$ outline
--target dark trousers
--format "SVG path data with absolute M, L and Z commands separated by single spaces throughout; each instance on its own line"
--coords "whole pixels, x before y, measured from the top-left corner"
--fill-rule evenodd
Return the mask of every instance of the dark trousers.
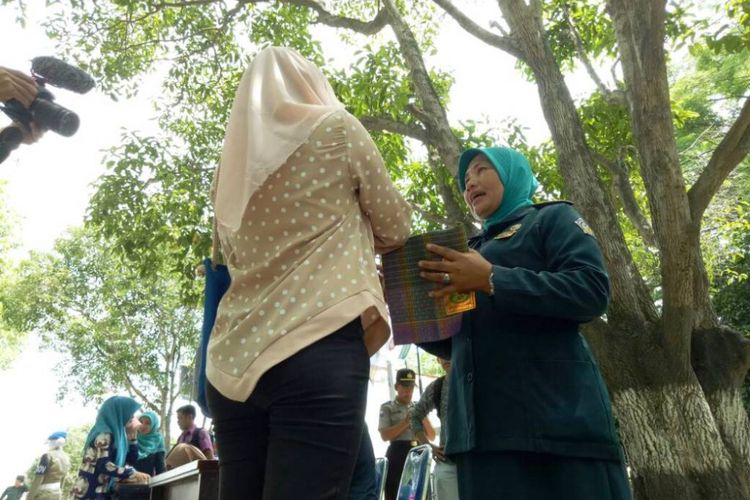
M 406 459 L 410 449 L 412 448 L 413 442 L 409 441 L 392 441 L 386 452 L 386 456 L 388 459 L 388 471 L 384 491 L 385 500 L 395 500 L 397 496 L 399 484 Z
M 363 428 L 362 437 L 360 445 L 358 457 L 350 485 L 348 500 L 378 500 L 378 488 L 376 470 L 376 462 L 373 447 L 366 423 Z
M 237 402 L 224 397 L 210 383 L 207 388 L 207 400 L 212 413 L 219 450 L 220 500 L 290 500 L 295 499 L 342 500 L 346 498 L 362 435 L 369 368 L 369 359 L 363 342 L 361 324 L 357 319 L 273 367 L 263 375 L 247 402 Z

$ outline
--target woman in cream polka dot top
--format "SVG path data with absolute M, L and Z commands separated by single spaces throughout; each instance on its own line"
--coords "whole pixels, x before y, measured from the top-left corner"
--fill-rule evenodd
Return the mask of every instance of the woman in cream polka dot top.
M 320 70 L 290 49 L 271 47 L 261 51 L 241 79 L 231 114 L 216 184 L 215 205 L 221 247 L 233 281 L 222 299 L 208 349 L 207 376 L 209 381 L 208 398 L 213 412 L 222 458 L 243 435 L 238 429 L 250 433 L 242 448 L 261 446 L 243 467 L 251 467 L 279 445 L 287 459 L 277 467 L 293 467 L 290 456 L 302 454 L 305 469 L 320 461 L 323 487 L 336 480 L 345 494 L 362 427 L 370 355 L 383 345 L 389 336 L 387 314 L 374 256 L 401 246 L 409 236 L 411 209 L 390 180 L 379 153 L 366 130 L 340 103 Z M 252 498 L 268 488 L 270 462 L 265 464 L 264 480 L 249 481 L 247 471 L 230 474 L 228 469 L 243 457 L 222 465 L 222 498 Z M 307 478 L 297 492 L 288 476 L 269 498 L 337 498 L 341 496 L 314 496 Z M 331 430 L 312 437 L 315 422 L 330 421 L 334 415 L 342 417 Z M 303 415 L 310 418 L 296 430 L 283 416 L 286 410 L 299 421 Z M 286 437 L 301 431 L 300 439 L 274 439 L 275 419 Z M 242 481 L 249 482 L 243 495 L 226 492 Z M 339 453 L 314 457 L 335 444 Z M 291 441 L 320 440 L 288 449 Z M 258 428 L 256 417 L 266 422 Z M 247 424 L 238 424 L 240 414 Z

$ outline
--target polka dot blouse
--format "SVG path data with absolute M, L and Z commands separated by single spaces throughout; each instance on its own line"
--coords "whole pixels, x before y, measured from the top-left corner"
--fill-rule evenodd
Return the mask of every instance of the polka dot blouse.
M 207 375 L 212 384 L 226 397 L 239 401 L 246 401 L 264 371 L 359 317 L 366 334 L 387 323 L 387 313 L 375 265 L 375 255 L 401 246 L 409 236 L 411 210 L 389 178 L 378 150 L 360 122 L 345 111 L 338 111 L 324 119 L 311 135 L 249 200 L 240 231 L 230 234 L 219 233 L 222 250 L 232 278 L 231 286 L 221 301 L 209 348 Z

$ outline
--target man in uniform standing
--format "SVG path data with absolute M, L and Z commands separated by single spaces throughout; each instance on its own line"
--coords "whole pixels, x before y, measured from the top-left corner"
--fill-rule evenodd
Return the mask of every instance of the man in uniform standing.
M 397 371 L 395 384 L 396 396 L 395 400 L 387 402 L 381 405 L 378 429 L 383 440 L 391 442 L 386 453 L 388 460 L 388 471 L 385 488 L 385 500 L 395 500 L 402 471 L 409 450 L 418 444 L 415 436 L 411 429 L 410 416 L 413 406 L 412 399 L 416 376 L 414 371 L 406 367 Z M 433 440 L 436 434 L 428 419 L 424 417 L 423 422 L 424 433 L 428 440 Z
M 35 477 L 26 500 L 59 500 L 63 498 L 62 485 L 63 481 L 71 466 L 70 459 L 68 455 L 62 450 L 68 433 L 60 431 L 54 433 L 48 437 L 48 443 L 49 451 L 41 456 L 35 472 Z

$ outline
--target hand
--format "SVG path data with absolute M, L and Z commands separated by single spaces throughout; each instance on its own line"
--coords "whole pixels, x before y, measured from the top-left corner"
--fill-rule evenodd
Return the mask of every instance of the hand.
M 22 142 L 25 144 L 32 144 L 39 140 L 43 134 L 44 134 L 45 130 L 39 129 L 34 122 L 30 123 L 28 128 L 21 124 L 16 122 L 15 122 L 10 126 L 15 126 L 19 128 L 22 132 L 23 136 Z
M 424 271 L 419 274 L 423 279 L 444 285 L 428 295 L 434 298 L 441 298 L 454 292 L 483 291 L 489 293 L 489 278 L 492 271 L 492 264 L 473 249 L 466 252 L 461 252 L 445 247 L 433 244 L 427 244 L 427 250 L 442 257 L 443 261 L 419 261 L 418 265 Z M 450 276 L 450 283 L 445 285 L 444 277 L 446 273 Z
M 129 478 L 118 481 L 121 483 L 128 484 L 147 484 L 150 480 L 150 475 L 137 471 L 135 471 Z
M 438 462 L 445 462 L 448 460 L 447 459 L 444 453 L 444 448 L 441 446 L 437 446 L 433 444 L 431 444 L 432 451 L 433 455 L 433 459 Z
M 132 441 L 136 439 L 137 431 L 140 429 L 141 425 L 140 421 L 137 418 L 133 417 L 126 423 L 125 428 L 126 434 L 129 441 Z
M 33 78 L 19 71 L 3 67 L 0 67 L 0 101 L 8 101 L 12 99 L 18 100 L 24 107 L 28 108 L 32 103 L 38 92 L 37 85 Z
M 376 269 L 381 287 L 382 290 L 385 291 L 385 287 L 384 274 L 382 266 L 382 264 L 376 266 Z

